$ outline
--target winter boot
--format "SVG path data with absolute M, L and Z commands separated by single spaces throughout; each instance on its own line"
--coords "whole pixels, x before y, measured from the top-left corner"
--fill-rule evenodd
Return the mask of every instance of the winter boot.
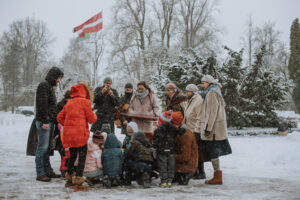
M 150 188 L 150 175 L 146 172 L 145 171 L 142 175 L 143 187 L 146 188 Z
M 167 187 L 171 188 L 170 187 L 172 186 L 172 182 L 173 181 L 169 180 L 167 182 Z
M 74 185 L 74 189 L 75 193 L 77 191 L 86 191 L 87 189 L 87 187 L 82 185 L 84 182 L 84 177 L 80 176 L 73 176 L 72 179 L 72 184 Z
M 65 187 L 69 187 L 73 186 L 72 182 L 72 178 L 76 176 L 76 173 L 74 172 L 70 175 L 67 171 L 65 174 L 65 178 L 66 182 Z
M 111 183 L 110 179 L 106 174 L 103 178 L 103 186 L 107 188 L 111 188 Z
M 218 170 L 214 172 L 214 177 L 212 179 L 208 180 L 205 181 L 205 184 L 222 184 L 222 171 L 220 170 Z
M 163 188 L 169 187 L 168 186 L 168 185 L 166 180 L 162 180 L 159 186 Z
M 89 186 L 94 186 L 95 182 L 93 178 L 89 178 L 87 177 L 85 181 L 87 182 Z
M 60 174 L 56 174 L 52 171 L 53 172 L 47 172 L 46 175 L 50 178 L 59 178 L 62 176 Z
M 193 177 L 193 179 L 205 179 L 206 177 L 206 175 L 204 169 L 204 163 L 201 161 L 199 161 L 198 164 L 198 168 Z
M 179 184 L 182 185 L 188 185 L 188 184 L 190 180 L 193 176 L 195 174 L 189 173 L 191 174 L 182 174 L 181 176 L 181 180 Z
M 36 179 L 37 181 L 48 182 L 52 179 L 50 178 L 45 174 L 44 175 L 38 176 Z

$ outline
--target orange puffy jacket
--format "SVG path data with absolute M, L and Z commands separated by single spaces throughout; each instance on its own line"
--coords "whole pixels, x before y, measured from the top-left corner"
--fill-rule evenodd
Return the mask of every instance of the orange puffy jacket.
M 89 137 L 89 128 L 88 123 L 92 124 L 96 122 L 97 118 L 96 114 L 92 110 L 91 104 L 92 98 L 92 91 L 88 84 L 84 82 L 80 82 L 79 84 L 72 86 L 71 91 L 71 100 L 69 100 L 57 117 L 57 121 L 63 125 L 64 127 L 63 139 L 62 143 L 64 148 L 75 147 L 81 147 L 87 144 Z

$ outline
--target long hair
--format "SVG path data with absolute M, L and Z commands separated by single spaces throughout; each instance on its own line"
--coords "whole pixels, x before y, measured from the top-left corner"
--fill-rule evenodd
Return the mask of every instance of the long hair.
M 149 92 L 150 94 L 152 91 L 148 84 L 144 81 L 140 81 L 137 85 L 137 86 L 141 85 L 145 87 Z

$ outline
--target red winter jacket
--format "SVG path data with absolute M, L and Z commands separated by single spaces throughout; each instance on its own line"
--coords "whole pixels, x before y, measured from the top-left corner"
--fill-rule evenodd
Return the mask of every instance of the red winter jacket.
M 90 89 L 88 85 L 78 84 L 71 87 L 71 100 L 69 100 L 57 117 L 57 121 L 64 126 L 63 145 L 64 148 L 75 147 L 81 147 L 87 144 L 89 136 L 89 128 L 88 123 L 92 124 L 96 122 L 97 118 L 96 114 L 93 113 L 91 105 L 90 97 L 89 93 Z

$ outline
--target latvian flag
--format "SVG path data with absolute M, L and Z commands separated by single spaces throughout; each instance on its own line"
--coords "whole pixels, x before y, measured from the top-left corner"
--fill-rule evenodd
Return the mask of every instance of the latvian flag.
M 103 25 L 102 18 L 102 12 L 99 12 L 99 13 L 92 17 L 88 20 L 82 24 L 78 26 L 73 29 L 73 32 L 78 32 L 79 34 L 78 40 L 89 38 L 89 34 L 95 32 L 96 32 L 102 29 Z

